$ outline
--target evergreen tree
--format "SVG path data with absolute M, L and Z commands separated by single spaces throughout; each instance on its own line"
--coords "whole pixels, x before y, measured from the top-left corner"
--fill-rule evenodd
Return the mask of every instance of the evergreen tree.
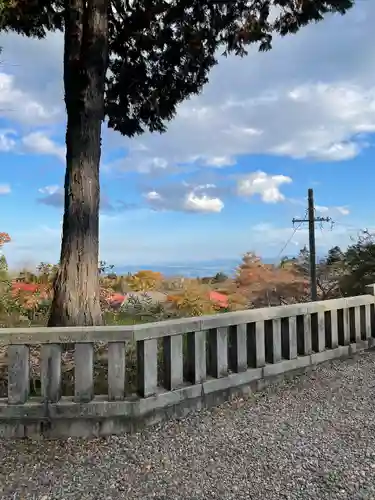
M 256 44 L 261 51 L 270 50 L 273 35 L 295 34 L 302 26 L 322 20 L 327 13 L 344 13 L 353 6 L 355 0 L 90 0 L 0 0 L 2 4 L 0 23 L 1 30 L 18 32 L 26 36 L 44 38 L 49 31 L 64 30 L 64 85 L 67 116 L 65 196 L 62 243 L 59 269 L 55 281 L 49 326 L 87 325 L 102 324 L 99 296 L 98 253 L 100 188 L 99 183 L 99 168 L 101 152 L 101 125 L 106 116 L 109 127 L 128 137 L 148 131 L 165 132 L 168 123 L 175 115 L 177 105 L 193 94 L 198 94 L 207 82 L 210 69 L 216 64 L 219 49 L 242 56 L 246 54 L 245 45 Z

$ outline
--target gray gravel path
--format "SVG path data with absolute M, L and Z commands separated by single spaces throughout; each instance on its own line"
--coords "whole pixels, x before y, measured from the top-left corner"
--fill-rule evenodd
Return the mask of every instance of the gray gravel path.
M 157 499 L 161 500 L 248 499 L 270 500 L 277 499 L 364 499 L 375 499 L 375 353 L 367 353 L 355 360 L 335 362 L 327 368 L 322 366 L 311 375 L 273 386 L 247 400 L 239 400 L 209 411 L 203 411 L 180 421 L 171 421 L 135 435 L 88 441 L 74 440 L 55 442 L 3 442 L 0 447 L 0 496 L 1 500 L 28 499 L 101 499 Z

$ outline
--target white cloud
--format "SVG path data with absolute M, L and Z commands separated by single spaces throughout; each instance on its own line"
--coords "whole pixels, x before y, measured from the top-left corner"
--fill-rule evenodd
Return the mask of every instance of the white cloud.
M 41 188 L 40 187 L 38 191 L 44 196 L 38 198 L 38 202 L 45 205 L 55 207 L 61 208 L 63 206 L 64 196 L 64 189 L 57 185 L 50 185 Z
M 33 153 L 46 155 L 57 156 L 61 161 L 65 161 L 65 147 L 58 145 L 42 132 L 34 132 L 22 138 L 22 142 L 26 150 Z
M 346 216 L 350 214 L 350 209 L 349 211 L 348 207 L 342 206 L 325 206 L 315 205 L 315 211 L 325 216 L 328 216 L 333 217 L 336 215 L 341 215 Z
M 11 193 L 11 188 L 9 184 L 0 184 L 0 195 L 3 195 Z
M 107 217 L 114 217 L 123 212 L 130 211 L 139 210 L 140 207 L 136 204 L 120 200 L 111 201 L 102 191 L 100 201 L 100 205 L 101 215 L 106 214 Z M 53 207 L 62 208 L 64 204 L 64 188 L 58 185 L 50 185 L 38 189 L 38 192 L 44 195 L 36 200 L 42 204 Z
M 133 146 L 130 151 L 135 152 L 121 159 L 116 160 L 106 167 L 123 172 L 137 171 L 142 174 L 158 173 L 162 174 L 171 171 L 171 166 L 168 161 L 164 158 L 156 156 L 154 157 L 148 157 L 146 153 L 147 149 L 144 149 L 133 144 Z M 106 134 L 105 129 L 103 134 Z
M 59 113 L 58 108 L 49 109 L 40 102 L 36 100 L 27 92 L 20 90 L 16 85 L 16 80 L 13 75 L 2 72 L 0 72 L 0 116 L 4 116 L 13 122 L 16 122 L 34 125 L 40 123 L 50 122 L 50 121 L 55 119 Z
M 224 203 L 219 197 L 209 193 L 214 193 L 217 188 L 214 184 L 209 184 L 193 186 L 185 183 L 164 186 L 158 190 L 152 190 L 144 193 L 144 198 L 153 210 L 170 210 L 201 213 L 220 213 L 224 207 Z
M 316 211 L 321 213 L 325 213 L 329 212 L 329 207 L 325 206 L 315 205 L 315 209 Z
M 16 144 L 16 141 L 14 137 L 15 137 L 16 133 L 14 130 L 10 129 L 0 129 L 0 152 L 7 152 L 11 151 L 15 148 Z
M 365 135 L 375 131 L 375 49 L 372 43 L 375 6 L 372 1 L 356 5 L 347 16 L 332 16 L 321 23 L 302 29 L 298 35 L 275 40 L 272 52 L 259 54 L 254 49 L 243 59 L 234 57 L 222 58 L 210 75 L 210 82 L 201 94 L 180 105 L 176 118 L 170 124 L 167 134 L 145 134 L 140 142 L 124 139 L 112 132 L 104 131 L 104 142 L 107 146 L 129 148 L 129 155 L 121 161 L 116 162 L 115 166 L 125 171 L 135 170 L 144 173 L 168 173 L 182 164 L 190 162 L 204 166 L 221 167 L 231 166 L 239 155 L 252 154 L 272 154 L 326 161 L 340 161 L 352 158 L 368 145 Z M 61 70 L 62 56 L 62 40 L 60 34 L 52 34 L 47 41 L 24 40 L 14 35 L 0 36 L 0 43 L 4 48 L 3 57 L 17 61 L 18 67 L 12 70 L 17 76 L 16 82 L 20 92 L 36 102 L 55 103 L 62 98 Z M 26 86 L 26 75 L 31 66 L 30 59 L 35 69 Z M 47 83 L 48 92 L 42 92 L 42 73 Z
M 357 156 L 360 152 L 362 148 L 366 147 L 365 143 L 345 142 L 319 146 L 316 144 L 312 144 L 309 147 L 308 152 L 303 150 L 305 146 L 297 141 L 291 142 L 281 144 L 272 149 L 273 153 L 281 155 L 289 156 L 293 158 L 297 158 L 312 157 L 318 160 L 325 161 L 342 161 L 351 159 Z
M 283 184 L 288 184 L 292 182 L 292 178 L 282 175 L 269 175 L 262 171 L 258 171 L 250 174 L 239 179 L 237 185 L 237 192 L 239 196 L 247 197 L 251 197 L 258 194 L 263 202 L 268 203 L 276 203 L 285 200 L 285 196 L 281 193 L 280 188 Z
M 175 120 L 170 123 L 168 132 L 162 136 L 146 134 L 141 141 L 148 149 L 136 158 L 132 164 L 135 171 L 138 163 L 152 156 L 162 157 L 171 165 L 200 157 L 202 165 L 225 166 L 225 161 L 206 161 L 215 158 L 232 159 L 240 155 L 251 154 L 275 154 L 297 158 L 307 158 L 324 161 L 340 161 L 355 157 L 368 144 L 362 134 L 375 132 L 375 80 L 375 57 L 371 42 L 373 29 L 371 22 L 375 14 L 375 5 L 369 2 L 355 7 L 352 12 L 343 17 L 334 17 L 300 31 L 297 36 L 275 41 L 272 52 L 259 54 L 251 49 L 249 56 L 243 59 L 232 57 L 222 59 L 210 74 L 210 84 L 206 86 L 202 94 L 184 103 L 179 109 Z
M 235 164 L 235 160 L 231 157 L 227 156 L 215 156 L 211 157 L 207 157 L 204 162 L 205 166 L 219 167 L 217 168 L 231 166 Z M 199 158 L 196 159 L 199 160 Z
M 160 200 L 162 200 L 162 196 L 157 192 L 155 191 L 151 191 L 145 194 L 145 198 L 149 201 Z
M 224 203 L 221 199 L 216 197 L 214 198 L 207 196 L 209 195 L 201 194 L 201 195 L 194 192 L 190 192 L 186 197 L 184 201 L 184 206 L 187 211 L 200 212 L 212 212 L 217 213 L 221 212 L 224 207 Z
M 63 193 L 63 189 L 60 186 L 56 185 L 49 185 L 51 186 L 46 186 L 38 189 L 39 192 L 43 194 L 50 195 L 52 195 L 56 193 Z
M 346 207 L 335 207 L 338 212 L 342 215 L 349 215 L 350 213 L 349 209 Z
M 148 147 L 130 154 L 123 162 L 123 169 L 147 173 L 163 170 L 167 172 L 179 165 L 188 163 L 214 167 L 225 167 L 233 165 L 239 155 L 252 154 L 266 154 L 286 156 L 294 158 L 308 158 L 318 161 L 341 161 L 353 158 L 369 145 L 365 135 L 375 132 L 375 85 L 363 86 L 348 81 L 325 83 L 327 82 L 309 82 L 303 86 L 291 87 L 284 82 L 282 86 L 276 82 L 272 100 L 269 96 L 269 92 L 254 89 L 254 97 L 233 102 L 227 95 L 221 95 L 219 89 L 208 88 L 212 92 L 217 90 L 219 94 L 217 101 L 210 106 L 204 103 L 204 95 L 196 101 L 201 103 L 201 108 L 192 105 L 191 101 L 185 102 L 180 108 L 176 118 L 170 125 L 167 133 L 161 136 L 146 134 L 142 141 Z

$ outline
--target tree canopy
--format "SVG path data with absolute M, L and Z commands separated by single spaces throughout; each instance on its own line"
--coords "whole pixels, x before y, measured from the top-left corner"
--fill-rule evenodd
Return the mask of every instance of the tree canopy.
M 321 259 L 317 264 L 317 281 L 318 295 L 320 300 L 324 300 L 344 296 L 353 296 L 367 293 L 366 286 L 375 283 L 375 234 L 367 230 L 362 230 L 355 241 L 344 250 L 337 246 L 332 247 L 328 252 L 325 258 Z M 300 250 L 297 257 L 289 259 L 283 258 L 281 264 L 285 266 L 286 264 L 293 268 L 300 274 L 305 277 L 309 277 L 309 250 L 305 247 Z
M 142 134 L 145 130 L 162 132 L 166 130 L 167 122 L 173 118 L 178 104 L 193 94 L 199 93 L 208 79 L 209 70 L 217 63 L 218 48 L 227 54 L 232 52 L 242 56 L 246 54 L 246 45 L 256 44 L 261 51 L 271 50 L 274 35 L 294 34 L 302 27 L 312 22 L 319 22 L 328 13 L 344 13 L 353 6 L 354 0 L 165 0 L 108 0 L 108 28 L 109 58 L 106 82 L 106 114 L 109 126 L 127 136 Z M 49 31 L 64 29 L 64 9 L 91 8 L 95 0 L 61 0 L 53 2 L 49 0 L 15 0 L 5 4 L 2 25 L 2 29 L 16 32 L 28 36 L 44 38 Z

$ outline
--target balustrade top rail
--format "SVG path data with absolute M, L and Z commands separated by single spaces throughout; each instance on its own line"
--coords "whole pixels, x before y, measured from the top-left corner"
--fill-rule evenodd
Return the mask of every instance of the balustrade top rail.
M 282 318 L 300 316 L 374 304 L 374 295 L 364 295 L 352 297 L 263 308 L 188 318 L 184 318 L 143 324 L 133 325 L 78 327 L 48 327 L 0 328 L 0 346 L 23 344 L 33 345 L 63 343 L 89 343 L 102 341 L 107 342 L 140 341 L 178 335 L 195 331 L 202 331 L 217 328 Z

